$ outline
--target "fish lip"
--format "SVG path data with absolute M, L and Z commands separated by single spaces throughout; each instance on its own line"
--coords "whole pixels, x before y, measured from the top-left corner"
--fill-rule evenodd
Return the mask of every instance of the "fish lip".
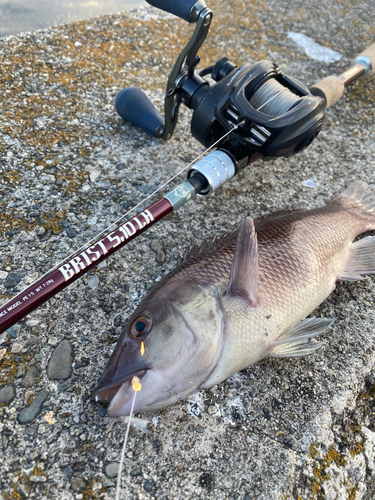
M 141 370 L 136 370 L 125 376 L 112 382 L 104 384 L 100 384 L 93 389 L 92 398 L 97 402 L 102 402 L 106 403 L 111 401 L 123 384 L 131 381 L 136 375 L 141 381 L 147 372 L 148 368 Z

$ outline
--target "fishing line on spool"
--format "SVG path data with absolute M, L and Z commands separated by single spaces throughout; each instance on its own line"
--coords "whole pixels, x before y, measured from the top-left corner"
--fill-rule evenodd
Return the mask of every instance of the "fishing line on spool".
M 250 105 L 257 110 L 261 110 L 265 114 L 272 116 L 280 116 L 284 114 L 297 104 L 301 98 L 292 92 L 286 87 L 282 85 L 276 80 L 273 78 L 264 83 L 258 88 L 250 99 Z

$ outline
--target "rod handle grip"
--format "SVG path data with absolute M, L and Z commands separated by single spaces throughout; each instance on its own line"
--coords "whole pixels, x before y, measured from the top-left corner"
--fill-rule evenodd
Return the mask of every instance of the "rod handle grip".
M 326 102 L 326 108 L 331 106 L 341 98 L 344 93 L 345 87 L 343 81 L 337 76 L 332 75 L 323 79 L 316 83 L 309 89 L 313 95 L 317 95 L 324 98 Z
M 192 11 L 193 6 L 197 3 L 197 0 L 146 0 L 149 4 L 155 7 L 165 11 L 174 15 L 188 22 L 192 22 L 190 15 Z
M 115 106 L 118 113 L 125 121 L 131 123 L 132 125 L 140 128 L 147 133 L 155 137 L 160 137 L 162 132 L 163 124 L 164 120 L 153 104 L 142 90 L 134 87 L 129 87 L 120 91 L 117 96 L 115 102 Z
M 358 63 L 365 63 L 366 67 L 368 62 L 368 68 L 366 72 L 366 76 L 374 75 L 375 71 L 375 43 L 366 48 L 361 54 L 360 54 L 356 57 L 355 62 Z M 365 59 L 363 58 L 367 58 L 367 60 Z

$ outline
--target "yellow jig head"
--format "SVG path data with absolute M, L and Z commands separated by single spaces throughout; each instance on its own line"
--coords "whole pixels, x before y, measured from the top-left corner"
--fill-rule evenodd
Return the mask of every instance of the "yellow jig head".
M 135 392 L 139 392 L 141 389 L 141 385 L 140 381 L 138 377 L 134 376 L 132 380 L 132 387 Z

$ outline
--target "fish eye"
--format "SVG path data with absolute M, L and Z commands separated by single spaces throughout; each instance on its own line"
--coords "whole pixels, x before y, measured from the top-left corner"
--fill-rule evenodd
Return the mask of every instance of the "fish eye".
M 132 338 L 136 340 L 144 340 L 151 330 L 152 326 L 152 321 L 150 317 L 146 315 L 140 316 L 133 321 L 130 328 L 129 335 Z

